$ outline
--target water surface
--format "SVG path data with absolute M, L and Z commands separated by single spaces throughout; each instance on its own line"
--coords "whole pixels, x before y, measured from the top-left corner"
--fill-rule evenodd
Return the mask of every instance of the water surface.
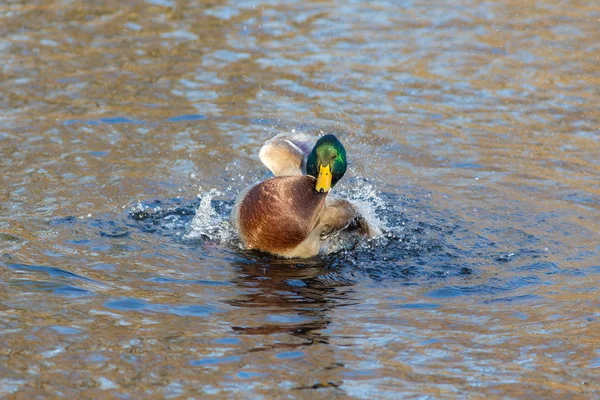
M 0 397 L 164 398 L 593 398 L 600 395 L 599 310 L 600 104 L 600 6 L 581 1 L 459 1 L 450 3 L 399 1 L 184 2 L 175 0 L 79 2 L 41 0 L 0 5 L 0 150 Z M 356 200 L 384 226 L 385 236 L 339 253 L 308 260 L 282 260 L 242 250 L 226 219 L 235 197 L 246 186 L 270 176 L 256 156 L 263 142 L 282 130 L 336 131 L 346 146 L 351 165 L 336 194 Z

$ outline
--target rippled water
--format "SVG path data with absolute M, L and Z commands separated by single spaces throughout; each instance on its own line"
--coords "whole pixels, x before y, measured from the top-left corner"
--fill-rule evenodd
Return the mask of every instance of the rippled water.
M 600 6 L 588 1 L 501 1 L 413 2 L 409 1 L 191 2 L 172 0 L 82 2 L 41 0 L 0 4 L 0 152 L 0 396 L 107 398 L 333 398 L 594 398 L 600 396 L 599 254 L 600 168 Z M 357 201 L 385 226 L 385 236 L 333 255 L 309 260 L 282 260 L 242 250 L 226 219 L 237 192 L 269 175 L 256 156 L 263 142 L 281 130 L 336 130 L 348 149 L 351 166 L 337 194 Z

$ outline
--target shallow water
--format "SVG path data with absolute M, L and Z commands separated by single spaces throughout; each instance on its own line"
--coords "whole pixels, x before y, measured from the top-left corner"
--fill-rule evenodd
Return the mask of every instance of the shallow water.
M 592 398 L 600 396 L 599 280 L 600 139 L 600 5 L 577 1 L 341 2 L 187 2 L 171 0 L 84 2 L 42 1 L 0 4 L 1 106 L 0 125 L 0 397 L 214 398 Z M 226 220 L 234 198 L 241 189 L 270 175 L 256 157 L 262 143 L 281 130 L 336 130 L 348 150 L 351 166 L 336 194 L 356 200 L 386 228 L 384 236 L 339 253 L 309 260 L 282 260 L 242 250 Z

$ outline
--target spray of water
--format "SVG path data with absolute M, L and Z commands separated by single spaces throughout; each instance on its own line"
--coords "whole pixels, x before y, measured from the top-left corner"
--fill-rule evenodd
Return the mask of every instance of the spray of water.
M 234 234 L 229 222 L 228 215 L 224 215 L 217 212 L 213 205 L 213 199 L 217 196 L 223 195 L 223 193 L 214 188 L 197 196 L 202 198 L 188 229 L 183 238 L 187 240 L 202 239 L 208 239 L 222 243 L 230 241 Z

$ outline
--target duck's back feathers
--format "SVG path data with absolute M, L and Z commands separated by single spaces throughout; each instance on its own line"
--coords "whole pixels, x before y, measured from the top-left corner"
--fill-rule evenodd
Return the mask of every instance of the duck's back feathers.
M 359 216 L 357 211 L 353 204 L 346 200 L 331 196 L 328 196 L 326 202 L 325 211 L 319 224 L 319 228 L 322 236 L 326 236 L 346 228 L 351 224 L 351 222 Z
M 318 227 L 321 237 L 326 237 L 343 231 L 348 232 L 354 232 L 364 237 L 371 238 L 381 235 L 381 229 L 374 223 L 366 218 L 360 211 L 355 204 L 347 200 L 328 195 L 326 203 L 325 209 L 321 220 Z
M 308 134 L 300 133 L 291 134 L 289 133 L 282 133 L 265 142 L 259 152 L 259 157 L 262 163 L 273 172 L 274 176 L 300 176 L 306 174 L 306 160 L 308 155 L 316 142 L 317 138 Z

